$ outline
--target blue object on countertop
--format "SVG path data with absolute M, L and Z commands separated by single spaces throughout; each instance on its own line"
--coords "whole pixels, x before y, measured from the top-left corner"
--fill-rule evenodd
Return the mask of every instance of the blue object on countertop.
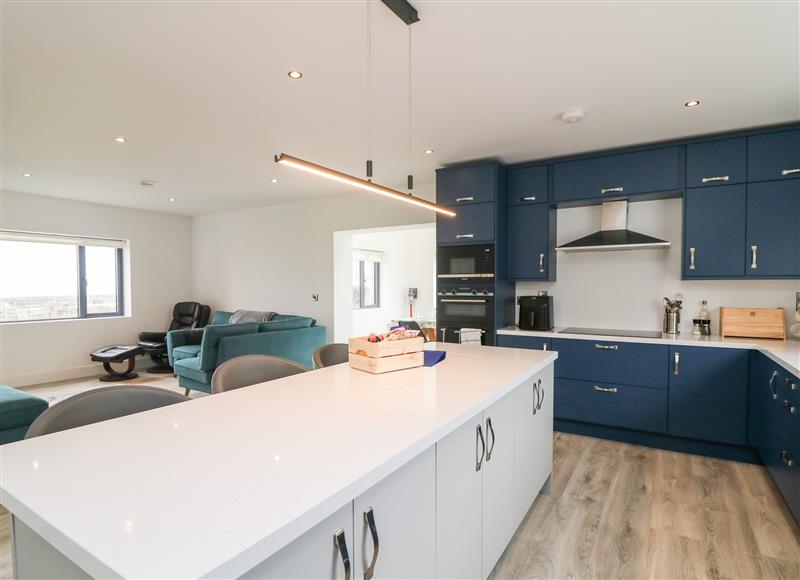
M 446 351 L 438 350 L 424 350 L 424 366 L 433 366 L 442 361 L 446 358 Z

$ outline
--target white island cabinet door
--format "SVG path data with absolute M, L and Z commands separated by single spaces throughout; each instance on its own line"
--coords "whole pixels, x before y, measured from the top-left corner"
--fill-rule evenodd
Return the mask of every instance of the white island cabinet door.
M 516 528 L 513 479 L 514 473 L 514 391 L 493 404 L 484 411 L 484 430 L 487 448 L 483 468 L 483 499 L 482 522 L 483 537 L 482 564 L 482 577 L 488 577 L 510 540 Z
M 482 537 L 482 472 L 485 447 L 485 436 L 483 432 L 483 415 L 479 413 L 436 444 L 436 577 L 442 579 L 472 579 L 481 577 Z
M 435 450 L 432 446 L 356 498 L 354 502 L 354 528 L 355 532 L 354 565 L 354 579 L 386 578 L 427 579 L 435 577 Z
M 553 444 L 552 439 L 553 417 L 553 375 L 552 368 L 542 372 L 515 390 L 515 439 L 514 486 L 515 520 L 517 527 L 530 508 L 552 471 Z
M 353 559 L 353 503 L 349 502 L 333 514 L 245 574 L 241 578 L 256 579 L 311 579 L 315 580 L 332 579 L 355 579 L 352 573 Z

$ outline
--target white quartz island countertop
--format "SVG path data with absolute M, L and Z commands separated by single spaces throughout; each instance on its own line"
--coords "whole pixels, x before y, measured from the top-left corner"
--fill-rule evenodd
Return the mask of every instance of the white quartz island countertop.
M 551 331 L 532 331 L 522 330 L 516 327 L 510 327 L 497 330 L 497 334 L 516 336 L 522 336 L 603 341 L 645 343 L 684 346 L 701 346 L 727 348 L 736 348 L 758 350 L 793 374 L 800 376 L 800 340 L 790 339 L 784 341 L 778 340 L 743 338 L 723 338 L 719 335 L 705 336 L 696 336 L 689 333 L 683 333 L 676 335 L 662 334 L 662 338 L 625 337 L 610 335 L 597 335 L 565 333 L 558 328 Z
M 2 446 L 0 461 L 2 504 L 47 541 L 93 577 L 160 578 L 233 577 L 241 575 L 436 442 L 528 378 L 554 362 L 557 353 L 531 350 L 428 344 L 447 351 L 447 359 L 437 365 L 375 376 L 340 365 L 101 423 Z

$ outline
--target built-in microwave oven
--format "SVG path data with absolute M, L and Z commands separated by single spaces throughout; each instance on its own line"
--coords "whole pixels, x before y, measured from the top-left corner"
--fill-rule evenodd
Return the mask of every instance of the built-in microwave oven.
M 453 281 L 464 280 L 487 279 L 494 278 L 494 245 L 490 244 L 468 245 L 439 247 L 437 251 L 437 278 L 446 280 L 451 278 Z

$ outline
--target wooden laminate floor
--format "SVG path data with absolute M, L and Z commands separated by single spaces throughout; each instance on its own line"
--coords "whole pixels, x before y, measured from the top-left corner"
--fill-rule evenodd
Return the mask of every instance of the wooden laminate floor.
M 763 467 L 701 457 L 556 432 L 552 494 L 537 499 L 493 573 L 493 578 L 568 578 L 592 579 L 775 578 L 800 580 L 800 533 Z M 49 384 L 29 390 L 53 402 L 87 389 L 105 385 L 93 380 Z M 0 505 L 0 579 L 12 579 L 10 515 Z M 178 390 L 176 380 L 171 375 L 143 375 L 134 382 Z

